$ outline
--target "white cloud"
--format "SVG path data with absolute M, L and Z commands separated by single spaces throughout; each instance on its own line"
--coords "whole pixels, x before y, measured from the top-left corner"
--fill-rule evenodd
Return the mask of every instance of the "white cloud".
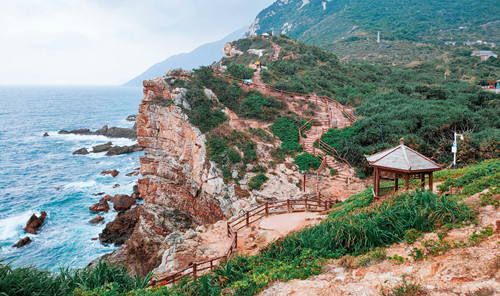
M 151 65 L 174 54 L 188 51 L 203 43 L 214 41 L 245 25 L 249 25 L 258 12 L 274 1 L 270 0 L 220 0 L 210 1 L 188 0 L 150 0 L 144 1 L 122 0 L 46 0 L 42 1 L 28 0 L 1 1 L 0 20 L 0 84 L 120 84 L 140 73 Z

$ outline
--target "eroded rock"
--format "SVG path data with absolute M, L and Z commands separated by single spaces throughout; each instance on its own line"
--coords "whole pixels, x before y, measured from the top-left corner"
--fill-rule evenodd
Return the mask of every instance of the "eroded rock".
M 104 221 L 104 217 L 100 216 L 102 215 L 98 215 L 93 218 L 94 219 L 89 220 L 89 224 L 90 223 L 94 225 L 100 224 L 100 223 Z
M 82 148 L 81 148 L 73 152 L 73 155 L 84 155 L 89 154 L 89 151 L 84 147 Z
M 92 147 L 92 152 L 94 153 L 98 153 L 108 151 L 112 146 L 113 145 L 112 142 L 108 142 L 108 143 L 97 145 Z
M 89 211 L 96 213 L 103 212 L 108 212 L 110 208 L 107 200 L 103 198 L 97 203 L 89 207 Z
M 47 214 L 45 211 L 42 211 L 40 217 L 39 217 L 34 214 L 32 215 L 28 221 L 26 227 L 23 229 L 27 232 L 33 234 L 37 234 L 38 231 L 42 226 L 46 218 Z
M 117 194 L 112 198 L 113 204 L 113 208 L 117 211 L 126 211 L 130 209 L 136 202 L 135 198 L 132 197 L 127 195 L 121 194 Z
M 24 247 L 25 246 L 31 243 L 32 241 L 30 237 L 26 236 L 25 238 L 21 239 L 15 244 L 14 243 L 13 247 L 18 248 Z
M 109 174 L 113 177 L 115 177 L 119 174 L 119 170 L 118 172 L 115 168 L 114 170 L 109 170 L 103 171 L 99 174 L 104 175 Z

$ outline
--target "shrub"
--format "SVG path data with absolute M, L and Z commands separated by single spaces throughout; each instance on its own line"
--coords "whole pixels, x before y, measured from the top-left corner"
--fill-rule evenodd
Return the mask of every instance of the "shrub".
M 299 142 L 299 133 L 298 129 L 306 122 L 304 120 L 296 116 L 286 116 L 275 120 L 273 125 L 270 128 L 271 132 L 276 136 L 283 142 L 281 147 L 285 153 L 292 154 L 301 150 L 302 146 Z
M 255 190 L 260 190 L 262 185 L 268 180 L 268 178 L 265 174 L 261 173 L 251 178 L 248 184 L 249 187 Z
M 228 65 L 227 70 L 228 75 L 239 79 L 250 79 L 253 77 L 254 71 L 250 68 L 244 65 L 232 63 Z
M 304 153 L 294 157 L 294 163 L 298 165 L 300 171 L 308 171 L 312 169 L 313 170 L 317 170 L 320 165 L 321 165 L 321 161 L 320 158 L 309 153 Z

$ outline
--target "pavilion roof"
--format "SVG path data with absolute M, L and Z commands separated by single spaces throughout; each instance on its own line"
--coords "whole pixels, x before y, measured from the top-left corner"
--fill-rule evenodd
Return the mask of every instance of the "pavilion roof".
M 371 166 L 395 170 L 398 171 L 412 172 L 433 171 L 440 170 L 441 166 L 427 157 L 404 145 L 403 139 L 401 139 L 401 144 L 397 146 L 374 154 L 370 156 L 365 156 Z

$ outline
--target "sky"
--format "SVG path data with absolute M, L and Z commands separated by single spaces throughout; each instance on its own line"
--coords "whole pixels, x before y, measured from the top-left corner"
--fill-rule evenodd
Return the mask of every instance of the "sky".
M 133 78 L 155 63 L 163 60 L 172 55 L 190 51 L 200 45 L 218 40 L 244 26 L 249 26 L 260 11 L 270 5 L 275 0 L 104 0 L 0 0 L 0 85 L 114 85 L 121 84 Z

